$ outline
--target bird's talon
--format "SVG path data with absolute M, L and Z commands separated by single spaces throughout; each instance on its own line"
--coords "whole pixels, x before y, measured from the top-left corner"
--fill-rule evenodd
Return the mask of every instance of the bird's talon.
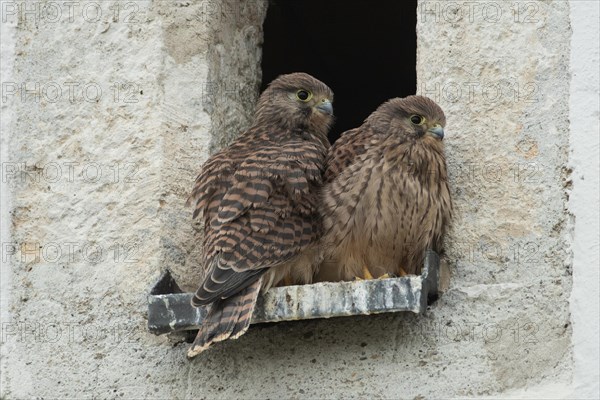
M 367 266 L 363 266 L 363 271 L 364 279 L 367 280 L 374 279 L 373 275 L 370 272 Z

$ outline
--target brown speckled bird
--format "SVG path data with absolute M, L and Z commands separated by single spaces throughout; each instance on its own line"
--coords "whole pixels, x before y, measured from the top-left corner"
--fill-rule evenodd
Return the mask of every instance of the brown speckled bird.
M 405 98 L 395 98 L 386 102 L 370 115 L 361 126 L 343 133 L 331 148 L 327 156 L 322 208 L 324 231 L 322 242 L 324 259 L 317 276 L 318 281 L 351 280 L 356 277 L 368 279 L 388 275 L 397 276 L 420 273 L 424 252 L 430 248 L 440 252 L 443 236 L 450 220 L 452 207 L 442 140 L 446 120 L 442 109 L 431 99 L 420 96 L 410 96 Z
M 260 96 L 252 126 L 228 147 L 210 157 L 203 166 L 188 203 L 195 205 L 194 218 L 202 213 L 204 224 L 203 256 L 201 263 L 204 270 L 204 279 L 192 300 L 192 306 L 208 306 L 208 314 L 188 354 L 192 357 L 205 350 L 213 343 L 241 336 L 248 328 L 259 291 L 267 289 L 285 279 L 288 284 L 311 283 L 315 271 L 311 268 L 318 251 L 310 249 L 320 237 L 321 225 L 318 215 L 318 191 L 321 185 L 325 159 L 329 145 L 327 134 L 333 121 L 333 91 L 323 83 L 306 73 L 293 73 L 276 78 Z

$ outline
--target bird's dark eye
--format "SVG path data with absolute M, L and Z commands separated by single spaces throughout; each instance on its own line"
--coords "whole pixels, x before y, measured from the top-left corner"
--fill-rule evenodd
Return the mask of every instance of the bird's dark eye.
M 410 118 L 410 120 L 413 124 L 418 125 L 422 124 L 424 122 L 424 118 L 422 116 L 418 115 L 412 115 Z
M 309 101 L 312 97 L 312 93 L 309 91 L 301 89 L 296 92 L 296 97 L 300 100 L 304 102 L 305 102 Z

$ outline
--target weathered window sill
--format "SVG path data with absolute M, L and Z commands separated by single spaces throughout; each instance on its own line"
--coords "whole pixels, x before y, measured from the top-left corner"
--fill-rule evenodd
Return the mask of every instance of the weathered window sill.
M 437 298 L 439 282 L 439 256 L 431 251 L 426 254 L 422 274 L 418 276 L 345 282 L 325 282 L 308 285 L 290 286 L 272 288 L 259 297 L 251 323 L 259 323 L 372 314 L 391 312 L 409 311 L 415 313 L 422 313 L 426 310 L 428 301 Z M 199 329 L 205 316 L 205 309 L 192 307 L 190 301 L 193 293 L 182 293 L 168 271 L 165 272 L 153 287 L 148 297 L 148 330 L 156 335 L 177 331 Z

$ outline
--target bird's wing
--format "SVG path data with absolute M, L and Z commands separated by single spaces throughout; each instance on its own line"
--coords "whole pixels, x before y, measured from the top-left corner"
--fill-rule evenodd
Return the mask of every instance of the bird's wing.
M 281 145 L 272 143 L 254 144 L 252 154 L 247 157 L 238 157 L 229 151 L 207 163 L 207 169 L 198 180 L 192 196 L 196 204 L 195 216 L 203 212 L 205 224 L 204 254 L 205 278 L 193 300 L 193 305 L 202 305 L 232 296 L 257 281 L 267 268 L 276 266 L 288 261 L 317 239 L 319 232 L 319 225 L 316 218 L 317 204 L 314 194 L 321 181 L 321 168 L 326 150 L 317 144 L 299 140 Z

